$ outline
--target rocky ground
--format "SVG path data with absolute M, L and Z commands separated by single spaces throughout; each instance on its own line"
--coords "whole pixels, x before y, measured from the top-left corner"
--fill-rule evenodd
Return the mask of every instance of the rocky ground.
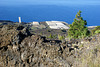
M 80 40 L 63 41 L 57 40 L 47 40 L 47 38 L 43 36 L 31 34 L 28 30 L 29 29 L 22 27 L 24 26 L 8 25 L 3 25 L 1 26 L 0 27 L 0 67 L 93 67 L 100 67 L 100 42 L 99 44 L 100 39 L 100 35 L 93 36 L 89 38 Z

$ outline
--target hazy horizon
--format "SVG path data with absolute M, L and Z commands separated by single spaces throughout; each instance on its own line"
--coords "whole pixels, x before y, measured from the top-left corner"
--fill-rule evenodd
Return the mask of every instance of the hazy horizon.
M 65 5 L 63 6 L 70 5 L 100 5 L 100 1 L 98 0 L 49 0 L 51 1 L 45 0 L 0 0 L 0 5 L 2 6 L 6 6 L 13 5 L 11 6 L 18 5 Z

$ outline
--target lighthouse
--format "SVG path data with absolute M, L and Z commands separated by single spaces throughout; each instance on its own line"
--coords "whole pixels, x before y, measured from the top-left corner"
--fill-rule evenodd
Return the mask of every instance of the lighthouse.
M 19 18 L 19 23 L 21 23 L 21 17 L 17 17 Z

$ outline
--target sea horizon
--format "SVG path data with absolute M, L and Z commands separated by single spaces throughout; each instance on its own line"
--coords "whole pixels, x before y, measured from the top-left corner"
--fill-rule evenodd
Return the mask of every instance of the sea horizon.
M 47 21 L 63 21 L 69 24 L 71 24 L 73 21 L 75 17 L 75 16 L 80 9 L 82 11 L 82 15 L 83 19 L 87 21 L 87 26 L 98 26 L 100 25 L 99 21 L 100 21 L 99 17 L 100 19 L 100 12 L 99 14 L 100 10 L 100 5 L 87 5 L 83 6 L 85 5 L 77 6 L 79 5 L 74 6 L 68 5 L 70 6 L 64 6 L 66 5 L 61 6 L 57 5 L 23 5 L 23 6 L 21 5 L 17 6 L 19 5 L 13 6 L 1 6 L 0 4 L 0 20 L 9 20 L 14 22 L 18 22 L 18 17 L 21 17 L 23 23 L 24 22 L 31 22 L 36 21 L 40 22 Z

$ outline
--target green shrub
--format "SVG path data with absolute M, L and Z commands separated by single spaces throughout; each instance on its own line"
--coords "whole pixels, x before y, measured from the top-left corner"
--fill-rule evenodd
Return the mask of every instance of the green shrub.
M 100 30 L 96 30 L 95 33 L 95 34 L 99 34 L 100 32 Z
M 65 37 L 60 35 L 58 35 L 58 39 L 61 40 L 65 39 Z
M 52 39 L 56 39 L 57 37 L 57 35 L 53 35 L 51 33 L 48 37 L 47 35 L 47 38 Z
M 92 35 L 100 33 L 100 26 L 95 27 L 93 30 L 91 30 Z
M 84 21 L 83 18 L 81 16 L 81 11 L 79 11 L 76 16 L 73 23 L 69 25 L 70 29 L 68 31 L 68 36 L 71 38 L 75 38 L 73 39 L 79 38 L 83 38 L 90 35 L 90 33 L 87 27 L 86 28 L 87 23 L 85 19 Z
M 53 37 L 51 33 L 48 37 L 48 38 L 52 39 Z

